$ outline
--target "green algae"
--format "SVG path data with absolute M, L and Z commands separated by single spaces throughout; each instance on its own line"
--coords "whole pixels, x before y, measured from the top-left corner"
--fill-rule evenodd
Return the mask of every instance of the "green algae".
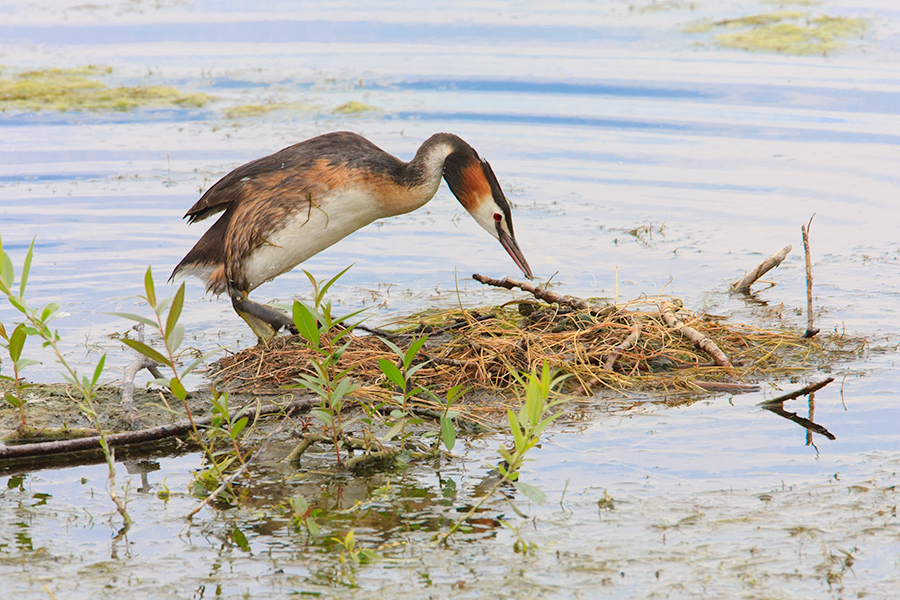
M 338 114 L 357 114 L 365 112 L 378 110 L 376 107 L 356 101 L 350 101 L 339 106 L 333 109 L 331 113 Z
M 848 17 L 834 17 L 822 14 L 815 16 L 806 12 L 783 10 L 712 22 L 699 22 L 686 25 L 681 29 L 687 33 L 703 33 L 721 29 L 738 30 L 715 34 L 714 42 L 718 47 L 755 52 L 769 52 L 790 55 L 827 55 L 844 47 L 846 39 L 863 36 L 868 25 L 865 19 Z
M 199 93 L 187 93 L 168 86 L 152 85 L 110 87 L 99 78 L 111 73 L 113 68 L 92 65 L 67 69 L 55 68 L 26 71 L 0 77 L 0 111 L 15 110 L 28 112 L 51 111 L 63 112 L 72 111 L 128 111 L 146 107 L 159 108 L 186 107 L 197 109 L 213 99 L 210 95 Z
M 295 102 L 273 102 L 262 104 L 249 104 L 233 106 L 225 111 L 225 117 L 231 119 L 237 119 L 258 117 L 276 111 L 284 110 L 299 111 L 313 111 L 315 107 L 308 105 Z

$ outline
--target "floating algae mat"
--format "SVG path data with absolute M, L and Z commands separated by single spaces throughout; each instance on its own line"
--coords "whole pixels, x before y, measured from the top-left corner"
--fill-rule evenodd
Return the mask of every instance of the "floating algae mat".
M 0 71 L 0 110 L 45 111 L 101 111 L 106 110 L 127 111 L 145 107 L 158 108 L 185 107 L 194 108 L 202 106 L 213 98 L 203 93 L 187 93 L 168 86 L 155 85 L 110 87 L 102 81 L 103 77 L 112 73 L 112 67 L 89 66 L 67 69 L 53 68 L 8 74 L 6 70 Z
M 684 28 L 687 33 L 695 33 L 711 31 L 723 31 L 715 36 L 715 44 L 721 47 L 756 52 L 772 52 L 795 55 L 830 54 L 846 45 L 843 40 L 861 36 L 866 32 L 867 22 L 862 18 L 839 17 L 796 11 L 777 11 L 712 22 L 693 23 Z
M 755 389 L 754 382 L 788 376 L 856 354 L 863 346 L 861 341 L 834 335 L 805 340 L 801 333 L 765 330 L 740 324 L 730 324 L 722 318 L 691 314 L 672 297 L 646 298 L 619 305 L 595 304 L 517 282 L 480 279 L 483 283 L 528 289 L 533 295 L 500 306 L 426 314 L 410 317 L 390 331 L 371 330 L 366 334 L 348 334 L 340 342 L 350 341 L 337 366 L 338 370 L 350 369 L 350 375 L 362 385 L 356 397 L 389 401 L 393 391 L 378 366 L 379 359 L 398 360 L 382 337 L 405 349 L 417 338 L 429 336 L 417 362 L 429 361 L 416 372 L 415 383 L 441 396 L 453 386 L 460 385 L 477 393 L 466 396 L 479 399 L 477 408 L 470 403 L 465 407 L 478 412 L 506 409 L 503 403 L 481 402 L 486 399 L 512 396 L 517 383 L 515 375 L 546 363 L 568 377 L 561 392 L 575 394 L 591 394 L 600 390 L 654 394 L 674 403 L 705 391 L 741 392 Z M 273 393 L 293 384 L 303 374 L 313 374 L 309 359 L 317 356 L 299 336 L 286 336 L 220 359 L 213 367 L 213 379 L 219 388 L 242 392 Z

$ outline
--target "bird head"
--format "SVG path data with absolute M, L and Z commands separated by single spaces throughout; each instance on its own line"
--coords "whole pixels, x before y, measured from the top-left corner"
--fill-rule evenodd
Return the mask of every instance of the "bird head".
M 515 238 L 509 203 L 502 192 L 498 181 L 487 161 L 482 160 L 472 148 L 467 145 L 449 154 L 444 163 L 443 175 L 453 193 L 468 212 L 485 230 L 498 240 L 527 278 L 533 280 L 533 274 Z

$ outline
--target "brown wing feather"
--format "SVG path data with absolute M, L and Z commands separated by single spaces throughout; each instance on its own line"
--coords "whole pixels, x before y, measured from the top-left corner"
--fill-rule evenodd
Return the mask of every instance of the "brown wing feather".
M 417 180 L 404 181 L 406 163 L 386 153 L 361 136 L 348 132 L 335 132 L 298 143 L 273 154 L 250 162 L 233 170 L 209 188 L 185 215 L 190 225 L 224 211 L 222 215 L 175 268 L 170 279 L 184 271 L 206 277 L 208 291 L 218 294 L 230 290 L 249 291 L 247 278 L 243 270 L 244 262 L 253 251 L 266 243 L 271 234 L 290 220 L 290 215 L 300 211 L 308 211 L 326 192 L 359 184 L 368 175 L 367 188 L 382 190 L 387 215 L 408 211 L 390 208 L 390 204 L 406 198 Z
M 324 164 L 333 167 L 343 166 L 364 171 L 372 170 L 390 175 L 399 175 L 403 170 L 405 163 L 386 153 L 371 142 L 353 132 L 332 132 L 289 146 L 271 155 L 254 160 L 233 170 L 212 186 L 203 195 L 185 214 L 190 224 L 197 222 L 224 210 L 246 196 L 244 189 L 248 182 L 261 178 L 268 179 L 282 172 L 285 181 L 291 177 L 302 176 L 315 167 L 320 167 Z

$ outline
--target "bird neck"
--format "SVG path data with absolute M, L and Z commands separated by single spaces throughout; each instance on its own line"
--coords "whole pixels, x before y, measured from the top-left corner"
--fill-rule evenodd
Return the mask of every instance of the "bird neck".
M 436 192 L 444 171 L 444 167 L 447 157 L 456 152 L 463 151 L 470 148 L 460 137 L 448 133 L 437 133 L 429 138 L 421 145 L 413 159 L 406 164 L 403 177 L 410 185 L 423 186 Z

